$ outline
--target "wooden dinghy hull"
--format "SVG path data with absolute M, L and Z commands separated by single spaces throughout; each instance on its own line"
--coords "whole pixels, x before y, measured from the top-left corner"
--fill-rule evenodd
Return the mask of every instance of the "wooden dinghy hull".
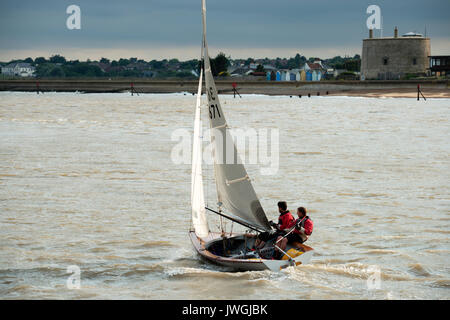
M 197 253 L 206 261 L 218 265 L 231 268 L 237 271 L 258 271 L 267 270 L 278 271 L 287 267 L 305 264 L 309 262 L 313 254 L 313 250 L 311 247 L 298 243 L 295 244 L 297 250 L 292 249 L 287 252 L 290 254 L 297 252 L 296 256 L 291 255 L 291 259 L 285 255 L 279 260 L 273 260 L 257 258 L 240 258 L 226 257 L 214 254 L 211 250 L 207 250 L 211 243 L 221 241 L 223 239 L 220 233 L 210 233 L 207 237 L 202 239 L 197 236 L 194 231 L 190 231 L 189 234 L 191 241 Z M 224 239 L 230 240 L 242 237 L 254 238 L 254 235 L 244 234 L 232 236 Z

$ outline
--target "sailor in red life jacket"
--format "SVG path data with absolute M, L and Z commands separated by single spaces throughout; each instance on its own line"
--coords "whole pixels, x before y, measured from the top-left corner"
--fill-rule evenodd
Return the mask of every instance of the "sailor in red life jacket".
M 289 227 L 292 231 L 284 238 L 280 237 L 277 239 L 278 243 L 278 247 L 284 251 L 286 247 L 288 242 L 297 242 L 304 243 L 309 237 L 312 233 L 313 229 L 313 223 L 311 219 L 306 215 L 306 209 L 303 207 L 299 207 L 297 210 L 298 219 L 293 222 Z
M 275 231 L 267 232 L 260 233 L 257 238 L 255 242 L 255 249 L 259 249 L 263 248 L 266 242 L 272 239 L 276 239 L 280 234 L 285 234 L 284 230 L 286 230 L 294 223 L 295 219 L 287 208 L 287 202 L 283 201 L 278 202 L 278 207 L 280 215 L 278 220 L 278 224 L 273 223 L 275 222 L 270 221 L 270 225 L 275 229 Z
M 279 231 L 283 231 L 291 227 L 295 220 L 293 216 L 287 208 L 286 202 L 280 202 L 284 205 L 280 211 L 280 215 L 279 217 L 278 224 L 271 223 L 271 226 L 278 230 Z

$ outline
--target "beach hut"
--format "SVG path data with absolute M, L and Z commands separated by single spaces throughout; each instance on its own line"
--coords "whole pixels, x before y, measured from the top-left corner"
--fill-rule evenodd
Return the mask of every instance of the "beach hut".
M 275 81 L 276 79 L 276 75 L 275 71 L 271 71 L 271 72 L 270 78 L 271 76 L 270 80 L 272 81 Z
M 301 80 L 301 76 L 300 72 L 297 71 L 295 74 L 295 79 L 296 81 L 300 81 Z
M 312 81 L 317 81 L 317 71 L 315 70 L 313 70 L 312 75 Z
M 271 80 L 271 72 L 267 72 L 266 75 L 266 80 L 269 81 Z
M 317 81 L 320 81 L 322 77 L 322 73 L 319 71 L 318 70 L 317 77 Z
M 281 81 L 281 75 L 280 71 L 277 71 L 276 74 L 276 81 Z
M 311 71 L 307 71 L 306 74 L 306 81 L 312 81 L 312 75 Z
M 286 80 L 284 81 L 291 81 L 290 75 L 290 71 L 286 71 Z
M 301 81 L 306 81 L 306 74 L 305 70 L 302 70 L 300 74 Z

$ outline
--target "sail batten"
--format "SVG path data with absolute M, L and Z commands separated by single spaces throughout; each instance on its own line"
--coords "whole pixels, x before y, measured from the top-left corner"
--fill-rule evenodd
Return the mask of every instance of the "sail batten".
M 222 203 L 222 206 L 238 218 L 262 230 L 270 230 L 271 228 L 264 211 L 255 192 L 245 168 L 242 164 L 232 137 L 229 131 L 227 123 L 219 99 L 217 90 L 211 70 L 211 66 L 210 62 L 206 37 L 206 9 L 205 0 L 202 0 L 203 36 L 203 55 L 206 91 L 208 102 L 208 111 L 212 133 L 211 137 L 213 148 L 214 168 L 217 192 L 218 202 Z

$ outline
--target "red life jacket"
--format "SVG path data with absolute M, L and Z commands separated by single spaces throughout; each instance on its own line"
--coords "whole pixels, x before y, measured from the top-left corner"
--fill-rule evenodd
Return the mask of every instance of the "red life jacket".
M 278 223 L 279 225 L 279 230 L 283 230 L 289 228 L 295 220 L 290 211 L 285 211 L 280 214 Z
M 295 220 L 294 223 L 292 223 L 290 227 L 292 227 L 295 225 L 297 225 L 294 231 L 293 232 L 299 235 L 302 235 L 302 233 L 299 229 L 304 228 L 304 235 L 306 235 L 306 239 L 312 234 L 313 228 L 313 223 L 309 216 L 305 216 L 304 218 Z

